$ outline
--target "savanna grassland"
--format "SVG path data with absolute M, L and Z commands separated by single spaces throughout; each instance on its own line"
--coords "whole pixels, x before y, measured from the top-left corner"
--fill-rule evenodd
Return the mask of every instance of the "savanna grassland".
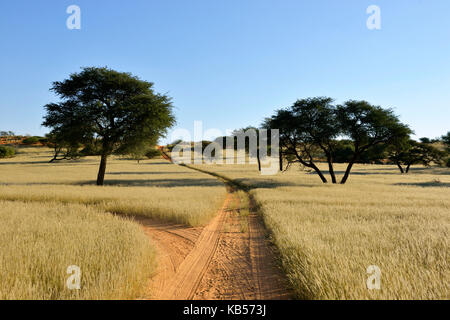
M 316 174 L 306 171 L 299 167 L 293 167 L 288 171 L 272 176 L 261 176 L 254 165 L 202 165 L 201 169 L 211 171 L 248 186 L 280 255 L 280 264 L 287 275 L 297 298 L 304 299 L 448 299 L 450 295 L 450 269 L 450 170 L 442 168 L 413 167 L 408 175 L 400 175 L 396 167 L 387 165 L 356 165 L 346 185 L 322 184 Z M 381 271 L 381 290 L 368 290 L 366 283 L 368 277 L 367 268 L 371 265 L 377 265 Z M 337 165 L 337 173 L 343 175 L 344 165 Z
M 153 247 L 139 225 L 131 219 L 134 215 L 161 219 L 194 226 L 205 225 L 223 203 L 226 191 L 224 185 L 215 178 L 158 159 L 140 162 L 114 157 L 108 163 L 105 186 L 97 188 L 95 181 L 98 164 L 98 157 L 89 157 L 77 160 L 48 163 L 51 158 L 51 150 L 43 148 L 19 148 L 17 157 L 0 160 L 0 299 L 123 299 L 136 298 L 143 292 L 146 281 L 155 269 L 156 261 Z M 65 281 L 69 276 L 66 272 L 68 265 L 78 265 L 82 271 L 82 290 L 67 290 Z

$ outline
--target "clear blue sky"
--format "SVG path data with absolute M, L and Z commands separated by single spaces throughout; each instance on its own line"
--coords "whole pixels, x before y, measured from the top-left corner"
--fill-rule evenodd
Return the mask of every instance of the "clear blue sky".
M 48 130 L 41 126 L 44 104 L 58 100 L 48 91 L 52 81 L 63 79 L 83 66 L 106 66 L 122 71 L 127 71 L 154 83 L 157 91 L 166 92 L 173 97 L 178 122 L 177 127 L 192 129 L 194 120 L 202 120 L 206 128 L 230 129 L 259 124 L 277 108 L 288 106 L 298 98 L 328 95 L 341 102 L 347 99 L 362 99 L 386 107 L 393 107 L 402 120 L 413 128 L 418 136 L 437 137 L 450 130 L 450 0 L 307 0 L 185 0 L 181 1 L 165 0 L 83 0 L 59 1 L 1 0 L 0 7 L 0 130 L 12 130 L 21 134 L 43 135 Z M 66 25 L 66 7 L 76 3 L 81 9 L 81 30 L 67 30 Z M 368 30 L 366 8 L 373 3 L 381 8 L 381 30 Z

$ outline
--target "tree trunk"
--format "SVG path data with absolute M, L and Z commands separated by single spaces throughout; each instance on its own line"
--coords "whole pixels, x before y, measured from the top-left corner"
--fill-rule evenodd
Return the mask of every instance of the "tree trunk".
M 99 168 L 97 180 L 97 184 L 98 186 L 102 186 L 104 182 L 104 178 L 106 170 L 107 159 L 108 155 L 106 154 L 102 154 L 101 157 L 100 167 Z
M 315 164 L 311 163 L 310 167 L 314 169 L 319 176 L 323 183 L 327 183 L 327 179 L 325 177 L 322 173 L 321 171 Z
M 345 184 L 349 176 L 351 170 L 354 163 L 355 162 L 350 162 L 348 165 L 344 175 L 340 182 L 341 184 Z
M 345 184 L 348 178 L 351 171 L 353 165 L 358 159 L 362 151 L 358 151 L 360 152 L 354 154 L 354 155 L 350 161 L 348 165 L 344 175 L 341 180 L 340 184 Z
M 283 161 L 282 154 L 280 151 L 279 156 L 279 169 L 282 173 L 283 169 Z
M 404 169 L 403 168 L 399 162 L 397 162 L 397 165 L 402 175 L 404 173 Z
M 337 183 L 335 174 L 334 170 L 331 156 L 327 156 L 327 160 L 329 168 L 329 172 L 332 180 L 332 183 L 335 184 Z
M 260 156 L 259 147 L 258 145 L 257 154 L 257 159 L 258 167 L 258 171 L 261 171 L 261 167 Z
M 408 164 L 405 171 L 407 174 L 409 172 L 410 166 L 412 164 Z

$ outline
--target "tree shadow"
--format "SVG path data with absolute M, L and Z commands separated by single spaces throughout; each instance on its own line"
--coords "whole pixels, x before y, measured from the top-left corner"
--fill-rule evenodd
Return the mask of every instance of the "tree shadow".
M 251 189 L 274 189 L 280 187 L 298 186 L 313 187 L 314 185 L 301 184 L 293 182 L 269 180 L 256 180 L 248 178 L 239 178 L 234 180 L 239 183 L 241 183 L 246 185 Z
M 419 168 L 411 167 L 409 173 L 412 174 L 424 174 L 443 175 L 450 175 L 450 170 L 449 168 L 439 167 L 423 168 Z
M 433 181 L 426 182 L 408 183 L 397 183 L 394 185 L 401 186 L 410 186 L 429 187 L 450 187 L 450 183 L 446 182 L 436 181 L 437 180 Z
M 177 187 L 206 187 L 223 186 L 223 183 L 220 181 L 212 179 L 155 179 L 147 180 L 125 179 L 105 179 L 104 184 L 106 186 L 123 186 L 146 187 L 164 187 L 168 188 Z M 73 184 L 80 185 L 96 185 L 95 181 L 81 181 Z
M 354 168 L 350 173 L 350 175 L 401 175 L 399 168 L 367 168 L 366 171 L 356 171 Z M 450 169 L 441 167 L 417 168 L 411 167 L 408 174 L 419 174 L 442 175 L 450 175 Z M 345 171 L 341 170 L 335 170 L 336 176 L 344 175 Z M 329 170 L 321 170 L 324 175 L 329 175 Z M 316 172 L 310 170 L 309 174 L 316 174 Z
M 50 162 L 48 161 L 0 161 L 0 165 L 18 165 L 35 164 L 47 164 Z
M 369 171 L 365 172 L 359 171 L 352 171 L 350 172 L 350 176 L 353 175 L 387 175 L 396 174 L 400 175 L 400 171 L 398 169 L 397 172 L 394 170 L 391 171 L 393 172 L 375 172 Z M 336 170 L 335 173 L 336 177 L 340 176 L 339 177 L 344 175 L 345 173 L 345 171 Z M 329 175 L 329 171 L 327 170 L 322 170 L 322 173 L 325 175 Z M 314 172 L 308 172 L 311 174 L 317 174 Z M 371 170 L 375 170 L 373 169 L 368 169 Z M 390 169 L 385 169 L 388 170 Z
M 129 171 L 131 172 L 107 172 L 106 175 L 145 175 L 170 174 L 187 174 L 183 172 L 167 171 L 163 171 L 145 172 L 133 172 Z
M 167 161 L 163 161 L 159 162 L 160 161 L 156 162 L 142 162 L 138 165 L 173 165 L 173 164 Z

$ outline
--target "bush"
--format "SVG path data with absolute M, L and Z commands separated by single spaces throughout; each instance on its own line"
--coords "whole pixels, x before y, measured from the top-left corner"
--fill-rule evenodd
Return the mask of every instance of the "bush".
M 4 158 L 13 157 L 15 154 L 15 149 L 11 147 L 5 146 L 0 146 L 0 158 Z
M 23 144 L 30 145 L 35 144 L 39 142 L 39 137 L 27 137 L 29 138 L 25 138 L 22 142 Z
M 49 143 L 49 139 L 44 137 L 40 137 L 42 138 L 38 138 L 38 140 L 41 144 L 46 145 Z
M 89 143 L 84 146 L 84 147 L 80 152 L 81 155 L 84 156 L 93 156 L 100 155 L 101 153 L 101 147 L 96 145 L 95 143 Z
M 148 159 L 152 159 L 156 157 L 161 156 L 161 154 L 160 150 L 156 149 L 152 149 L 148 150 L 145 154 L 145 155 Z
M 446 162 L 446 166 L 450 168 L 450 158 L 448 158 Z
M 352 141 L 346 140 L 342 140 L 340 141 L 339 141 L 334 149 L 333 156 L 334 162 L 339 163 L 345 163 L 350 161 L 353 155 L 354 151 L 354 147 Z

